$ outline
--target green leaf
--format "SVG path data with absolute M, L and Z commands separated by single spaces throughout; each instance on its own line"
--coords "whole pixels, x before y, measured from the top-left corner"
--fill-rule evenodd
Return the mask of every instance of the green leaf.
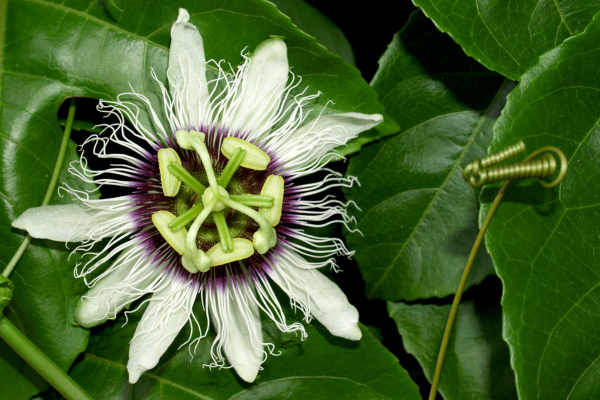
M 4 309 L 8 304 L 12 298 L 14 286 L 10 280 L 4 276 L 0 275 L 0 318 L 2 318 L 2 313 Z
M 476 300 L 466 301 L 459 306 L 457 318 L 450 339 L 439 386 L 439 390 L 446 400 L 481 400 L 485 399 L 504 400 L 517 398 L 513 371 L 510 366 L 510 358 L 508 346 L 502 339 L 501 308 L 496 299 L 491 300 L 479 295 Z M 428 380 L 432 380 L 437 360 L 439 349 L 451 306 L 423 305 L 388 302 L 388 312 L 397 324 L 406 351 L 415 356 L 422 367 Z
M 301 30 L 316 38 L 317 41 L 333 53 L 341 56 L 343 60 L 352 65 L 356 66 L 353 50 L 348 40 L 342 31 L 327 17 L 314 7 L 302 0 L 271 0 L 283 14 L 287 15 L 296 26 Z
M 298 335 L 282 333 L 269 319 L 263 321 L 264 340 L 275 344 L 277 351 L 282 351 L 280 356 L 270 355 L 263 365 L 264 369 L 253 384 L 244 383 L 231 369 L 209 369 L 201 365 L 212 363 L 210 346 L 215 336 L 212 330 L 199 344 L 195 358 L 191 359 L 187 345 L 177 348 L 189 339 L 189 328 L 184 329 L 163 357 L 156 368 L 145 373 L 137 384 L 129 386 L 126 366 L 129 344 L 141 312 L 129 316 L 129 322 L 122 328 L 125 318 L 121 316 L 112 327 L 106 326 L 101 332 L 91 337 L 88 349 L 82 361 L 75 366 L 70 375 L 93 397 L 99 399 L 119 398 L 138 399 L 170 398 L 177 399 L 300 399 L 308 397 L 315 400 L 328 399 L 389 399 L 399 400 L 420 398 L 417 387 L 392 355 L 361 325 L 363 338 L 357 343 L 331 336 L 328 331 L 314 324 L 307 325 L 308 340 L 301 341 Z M 195 313 L 201 319 L 204 313 L 200 305 L 196 303 Z
M 93 133 L 99 133 L 103 132 L 101 127 L 96 127 L 96 125 L 88 121 L 82 120 L 74 120 L 72 130 L 77 131 L 85 131 Z M 63 127 L 65 127 L 66 123 L 66 118 L 61 118 L 63 119 L 59 119 L 59 124 Z
M 455 41 L 461 45 L 467 55 L 471 56 L 490 69 L 498 72 L 511 79 L 520 80 L 522 74 L 536 63 L 540 55 L 559 45 L 566 39 L 583 31 L 596 12 L 600 11 L 600 2 L 593 0 L 570 0 L 541 2 L 537 0 L 501 1 L 455 0 L 413 0 L 414 4 L 422 9 L 428 17 L 432 19 L 440 30 L 449 34 Z
M 74 278 L 72 270 L 80 258 L 76 255 L 69 257 L 70 252 L 63 243 L 48 241 L 34 240 L 11 275 L 14 286 L 13 297 L 3 313 L 34 343 L 64 370 L 68 370 L 78 354 L 84 351 L 88 343 L 89 331 L 71 325 L 76 304 L 85 290 L 83 282 Z M 2 175 L 0 181 L 3 187 L 14 187 L 11 198 L 0 193 L 3 199 L 0 229 L 3 240 L 0 249 L 0 265 L 5 266 L 23 239 L 22 233 L 10 227 L 10 221 L 20 214 L 28 205 L 35 206 L 40 204 L 49 181 L 62 136 L 55 114 L 37 113 L 38 119 L 27 137 L 20 143 L 10 141 L 7 136 L 8 130 L 0 130 L 0 146 L 5 150 L 3 162 L 11 164 L 16 168 L 27 168 L 31 170 L 28 175 L 20 176 Z M 8 399 L 28 399 L 49 386 L 45 381 L 1 340 L 0 343 L 0 392 Z M 62 168 L 59 183 L 66 183 L 75 189 L 94 190 L 94 185 L 84 185 L 67 172 L 67 167 Z M 72 141 L 66 155 L 64 165 L 79 158 Z M 62 197 L 56 192 L 51 204 L 72 202 L 67 196 Z M 18 110 L 22 118 L 27 110 Z M 54 127 L 53 131 L 48 132 L 48 127 Z M 5 113 L 11 112 L 5 107 Z
M 600 209 L 598 197 L 600 186 L 597 176 L 600 169 L 600 131 L 598 125 L 600 117 L 600 16 L 597 15 L 583 34 L 573 37 L 543 56 L 538 64 L 523 75 L 521 84 L 510 94 L 508 103 L 494 129 L 495 133 L 490 151 L 497 151 L 521 139 L 526 143 L 529 153 L 542 146 L 555 145 L 565 152 L 569 161 L 569 170 L 564 181 L 556 189 L 544 189 L 534 180 L 523 181 L 510 187 L 488 231 L 486 243 L 504 285 L 503 307 L 504 335 L 511 349 L 511 361 L 516 374 L 519 398 L 523 400 L 536 399 L 596 399 L 600 397 L 598 370 L 600 355 L 600 315 L 598 309 L 600 298 L 600 276 L 598 272 L 598 249 L 600 245 Z M 495 186 L 489 193 L 484 189 L 484 201 L 488 203 L 498 190 Z M 481 212 L 483 217 L 489 208 L 487 203 Z
M 407 25 L 397 34 L 380 61 L 380 67 L 372 83 L 387 109 L 403 128 L 401 134 L 365 148 L 350 162 L 348 174 L 357 176 L 362 186 L 352 188 L 346 198 L 355 201 L 363 211 L 355 212 L 362 235 L 355 233 L 346 235 L 350 248 L 356 249 L 356 258 L 366 283 L 366 296 L 392 300 L 442 297 L 455 292 L 477 232 L 477 191 L 465 183 L 461 176 L 461 169 L 474 159 L 484 155 L 492 134 L 491 128 L 503 105 L 504 97 L 512 85 L 502 77 L 485 69 L 464 54 L 450 38 L 439 32 L 421 12 L 417 11 L 411 17 Z M 469 285 L 475 284 L 494 271 L 486 251 L 480 251 L 469 280 Z

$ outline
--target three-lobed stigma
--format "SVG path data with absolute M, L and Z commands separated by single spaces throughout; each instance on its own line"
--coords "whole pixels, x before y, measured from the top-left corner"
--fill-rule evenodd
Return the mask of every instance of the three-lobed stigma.
M 252 257 L 255 251 L 263 255 L 277 244 L 277 234 L 274 228 L 280 221 L 283 205 L 284 181 L 282 177 L 277 175 L 268 176 L 259 195 L 249 194 L 238 194 L 230 195 L 227 188 L 236 172 L 240 167 L 258 171 L 265 171 L 271 161 L 270 156 L 253 144 L 242 139 L 229 137 L 224 139 L 221 146 L 221 152 L 228 160 L 218 180 L 215 174 L 210 156 L 205 143 L 205 134 L 194 130 L 178 130 L 175 135 L 180 148 L 195 151 L 199 157 L 208 181 L 208 187 L 198 181 L 194 175 L 185 169 L 179 156 L 175 150 L 170 148 L 161 149 L 158 154 L 161 183 L 164 195 L 168 197 L 177 196 L 183 182 L 196 196 L 192 206 L 177 216 L 164 209 L 153 214 L 152 219 L 154 224 L 167 243 L 182 256 L 182 265 L 191 273 L 206 272 L 212 267 Z M 227 217 L 239 213 L 259 224 L 259 229 L 253 234 L 252 241 L 239 237 L 232 238 Z M 219 242 L 205 252 L 197 246 L 198 234 L 203 224 L 218 232 Z M 189 229 L 184 228 L 191 223 Z

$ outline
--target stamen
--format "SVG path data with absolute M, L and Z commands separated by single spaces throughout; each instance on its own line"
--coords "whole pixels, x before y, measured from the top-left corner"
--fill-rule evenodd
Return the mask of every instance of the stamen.
M 190 131 L 190 134 L 188 138 L 189 143 L 190 143 L 199 155 L 207 175 L 208 180 L 211 187 L 215 188 L 218 186 L 212 165 L 209 152 L 204 141 L 204 134 L 198 136 L 196 131 Z
M 249 240 L 241 238 L 235 238 L 233 241 L 234 251 L 227 253 L 222 247 L 222 243 L 217 244 L 208 250 L 207 254 L 212 261 L 210 266 L 216 266 L 248 258 L 254 254 L 254 248 L 252 244 Z
M 229 182 L 243 161 L 246 155 L 246 151 L 241 149 L 242 148 L 237 148 L 233 153 L 226 166 L 222 173 L 222 174 L 218 181 L 218 185 L 222 186 L 222 187 L 226 188 Z
M 185 241 L 185 252 L 182 258 L 182 265 L 191 272 L 195 273 L 199 271 L 206 272 L 210 267 L 211 260 L 203 251 L 197 248 L 196 239 L 199 229 L 202 224 L 208 216 L 213 210 L 217 202 L 217 199 L 213 199 L 209 204 L 208 203 L 195 220 L 187 233 Z
M 240 166 L 255 170 L 265 170 L 269 164 L 271 160 L 269 155 L 256 146 L 242 139 L 232 137 L 226 137 L 223 141 L 221 148 L 222 154 L 229 159 L 231 159 L 236 149 L 240 148 L 246 152 L 245 158 L 244 158 Z
M 224 216 L 223 212 L 213 212 L 212 215 L 218 231 L 221 245 L 223 252 L 228 253 L 233 252 L 233 245 L 231 235 Z
M 258 212 L 250 208 L 228 198 L 221 198 L 221 202 L 227 206 L 232 208 L 252 218 L 259 224 L 260 228 L 254 233 L 253 240 L 253 245 L 260 254 L 264 254 L 277 243 L 277 235 L 275 230 L 264 216 Z
M 177 153 L 171 148 L 163 148 L 158 151 L 159 172 L 160 170 L 161 183 L 164 195 L 168 197 L 173 197 L 177 195 L 181 185 L 181 180 L 169 172 L 168 168 L 170 164 L 181 166 L 181 160 Z
M 259 212 L 266 217 L 272 226 L 276 226 L 279 224 L 281 217 L 284 192 L 284 181 L 282 177 L 277 175 L 271 175 L 266 180 L 261 191 L 261 195 L 265 195 L 270 196 L 274 199 L 273 206 L 269 208 L 267 207 L 259 206 Z
M 168 171 L 181 181 L 188 185 L 196 193 L 201 197 L 206 189 L 206 188 L 203 184 L 198 181 L 186 170 L 180 165 L 174 164 L 169 164 L 168 167 Z
M 175 219 L 175 215 L 167 211 L 159 211 L 152 214 L 152 222 L 171 247 L 177 251 L 180 255 L 185 253 L 186 247 L 186 238 L 187 232 L 184 228 L 176 233 L 172 232 L 168 227 L 168 224 Z
M 241 195 L 230 195 L 229 198 L 243 205 L 254 207 L 259 207 L 268 208 L 273 207 L 274 203 L 274 199 L 272 196 L 264 195 L 252 195 L 245 194 Z
M 185 227 L 189 223 L 193 221 L 200 213 L 204 208 L 201 197 L 199 197 L 194 203 L 193 207 L 174 219 L 168 226 L 172 232 L 176 232 Z

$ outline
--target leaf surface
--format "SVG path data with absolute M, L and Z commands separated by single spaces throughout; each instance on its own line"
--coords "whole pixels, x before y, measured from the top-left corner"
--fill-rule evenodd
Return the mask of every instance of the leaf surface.
M 177 350 L 190 336 L 189 328 L 184 329 L 162 358 L 157 367 L 143 374 L 138 383 L 130 387 L 126 367 L 129 344 L 139 318 L 139 312 L 128 318 L 130 322 L 121 329 L 124 319 L 120 317 L 112 327 L 107 327 L 92 337 L 84 359 L 74 367 L 71 376 L 87 390 L 94 398 L 101 399 L 125 398 L 130 399 L 155 399 L 166 398 L 215 400 L 238 399 L 300 399 L 308 397 L 315 400 L 335 399 L 412 400 L 420 399 L 417 387 L 392 355 L 361 326 L 363 337 L 358 343 L 331 336 L 328 331 L 319 326 L 307 325 L 308 340 L 302 341 L 295 334 L 284 334 L 269 320 L 263 320 L 264 340 L 274 344 L 281 355 L 269 355 L 256 381 L 252 385 L 242 381 L 232 369 L 210 370 L 202 365 L 211 363 L 211 343 L 215 336 L 212 330 L 200 343 L 192 361 L 186 344 Z M 195 308 L 196 317 L 203 319 L 202 309 L 198 304 Z
M 348 40 L 342 31 L 328 18 L 317 9 L 303 0 L 269 0 L 273 2 L 282 13 L 290 17 L 291 21 L 301 30 L 314 37 L 321 44 L 334 54 L 338 54 L 345 61 L 351 65 L 356 66 L 354 54 L 351 46 Z
M 478 192 L 462 181 L 462 168 L 474 159 L 484 155 L 492 134 L 491 128 L 503 105 L 505 95 L 513 85 L 499 75 L 489 71 L 464 55 L 461 49 L 440 31 L 419 11 L 412 14 L 408 24 L 398 33 L 380 61 L 380 68 L 372 83 L 387 109 L 403 128 L 402 133 L 365 148 L 358 156 L 352 158 L 347 174 L 357 176 L 362 186 L 352 188 L 346 198 L 355 201 L 362 210 L 356 212 L 360 233 L 346 234 L 349 246 L 357 251 L 355 256 L 365 280 L 367 297 L 392 300 L 442 297 L 455 292 L 478 229 L 477 222 Z M 477 283 L 494 271 L 489 256 L 481 250 L 469 279 L 469 285 Z
M 566 39 L 583 31 L 594 15 L 600 11 L 600 2 L 593 0 L 573 0 L 551 1 L 525 0 L 513 1 L 503 0 L 497 1 L 465 0 L 413 0 L 414 4 L 421 8 L 435 23 L 440 30 L 447 33 L 462 46 L 466 54 L 474 58 L 490 69 L 498 72 L 511 79 L 520 80 L 522 74 L 536 63 L 540 55 L 559 45 Z
M 600 358 L 600 277 L 597 254 L 600 247 L 600 184 L 597 178 L 600 167 L 600 131 L 598 125 L 600 117 L 600 20 L 597 15 L 583 33 L 568 40 L 540 58 L 540 62 L 523 76 L 521 84 L 510 95 L 507 105 L 494 129 L 495 133 L 490 151 L 497 151 L 521 139 L 526 143 L 529 153 L 543 146 L 555 145 L 564 151 L 569 161 L 569 170 L 564 181 L 556 189 L 544 189 L 534 180 L 520 181 L 510 187 L 488 231 L 486 243 L 505 288 L 503 299 L 504 338 L 508 341 L 520 399 L 594 399 L 600 396 L 599 362 Z M 484 190 L 482 217 L 487 211 L 492 197 L 498 189 Z
M 517 399 L 514 377 L 510 364 L 508 345 L 502 340 L 502 311 L 497 298 L 489 299 L 487 295 L 461 303 L 450 339 L 439 385 L 439 390 L 446 400 L 500 400 Z M 424 370 L 427 379 L 431 381 L 435 370 L 439 349 L 451 306 L 424 305 L 388 302 L 388 312 L 396 323 L 406 350 L 415 356 Z

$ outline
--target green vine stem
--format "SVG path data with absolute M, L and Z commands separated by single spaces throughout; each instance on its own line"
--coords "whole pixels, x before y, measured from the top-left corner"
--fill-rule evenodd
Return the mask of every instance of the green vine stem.
M 70 106 L 66 123 L 59 151 L 52 175 L 44 197 L 40 206 L 48 205 L 53 195 L 56 188 L 66 153 L 69 141 L 74 119 L 76 107 L 76 98 L 71 98 Z M 4 269 L 2 273 L 3 276 L 8 278 L 26 250 L 32 239 L 30 235 L 27 235 L 9 262 Z
M 7 318 L 0 313 L 0 337 L 22 358 L 48 382 L 68 400 L 94 400 L 91 396 L 87 393 L 70 377 L 32 342 Z M 72 98 L 70 104 L 67 120 L 55 166 L 41 206 L 48 205 L 55 191 L 66 153 L 73 124 L 76 108 L 76 99 Z M 26 250 L 32 239 L 30 235 L 27 235 L 3 271 L 2 276 L 8 278 Z
M 476 239 L 466 264 L 456 293 L 452 305 L 444 333 L 438 357 L 431 388 L 429 400 L 435 400 L 443 365 L 446 352 L 454 322 L 456 317 L 461 298 L 472 266 L 482 241 L 495 213 L 499 206 L 506 191 L 512 180 L 507 180 L 503 185 L 495 198 Z
M 93 398 L 87 393 L 70 377 L 45 354 L 30 341 L 18 328 L 13 325 L 11 321 L 0 315 L 0 337 L 21 357 L 32 367 L 49 383 L 64 396 L 67 400 L 93 400 Z

